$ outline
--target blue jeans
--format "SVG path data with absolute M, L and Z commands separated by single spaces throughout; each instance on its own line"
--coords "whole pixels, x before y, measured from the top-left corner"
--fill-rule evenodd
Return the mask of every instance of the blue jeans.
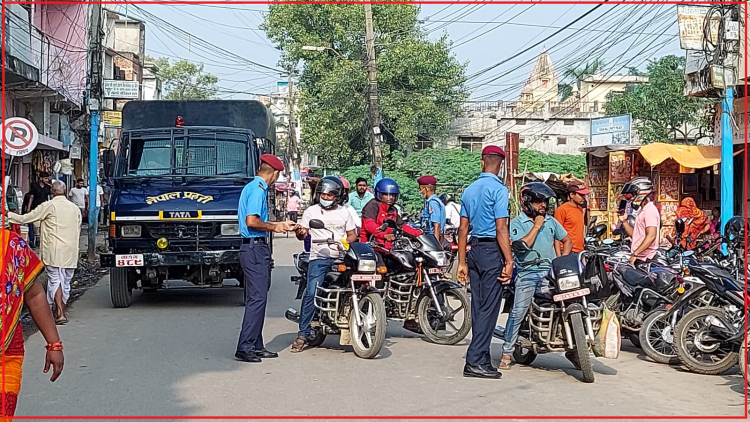
M 521 324 L 529 309 L 535 292 L 541 283 L 548 271 L 536 271 L 519 273 L 515 280 L 514 304 L 506 324 L 504 338 L 504 343 L 502 347 L 502 352 L 503 356 L 510 356 L 514 349 L 515 344 L 517 340 Z
M 331 270 L 334 260 L 329 258 L 324 259 L 316 259 L 309 262 L 307 277 L 307 283 L 305 292 L 303 296 L 300 310 L 299 329 L 298 336 L 309 338 L 312 336 L 311 324 L 315 314 L 316 310 L 314 303 L 314 297 L 316 289 L 325 279 L 326 274 Z

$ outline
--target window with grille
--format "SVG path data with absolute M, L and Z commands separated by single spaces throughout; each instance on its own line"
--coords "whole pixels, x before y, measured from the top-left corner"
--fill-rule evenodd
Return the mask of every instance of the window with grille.
M 558 137 L 557 140 L 557 145 L 567 145 L 567 138 L 563 137 Z
M 459 137 L 459 141 L 461 148 L 471 151 L 481 151 L 483 147 L 484 137 Z

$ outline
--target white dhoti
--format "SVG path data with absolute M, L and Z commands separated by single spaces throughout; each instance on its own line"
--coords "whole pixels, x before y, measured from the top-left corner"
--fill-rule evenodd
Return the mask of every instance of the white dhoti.
M 62 288 L 62 297 L 63 303 L 67 303 L 70 295 L 71 283 L 75 270 L 71 268 L 70 269 L 66 268 L 54 267 L 47 266 L 46 271 L 48 276 L 47 293 L 48 304 L 54 304 L 54 298 L 55 294 L 59 288 Z

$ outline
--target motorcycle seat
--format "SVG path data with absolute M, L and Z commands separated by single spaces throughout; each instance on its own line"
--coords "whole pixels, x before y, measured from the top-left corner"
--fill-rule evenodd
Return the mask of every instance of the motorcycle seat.
M 617 267 L 616 271 L 620 275 L 623 282 L 627 284 L 632 287 L 653 287 L 653 282 L 647 273 L 643 271 L 626 265 L 621 266 Z

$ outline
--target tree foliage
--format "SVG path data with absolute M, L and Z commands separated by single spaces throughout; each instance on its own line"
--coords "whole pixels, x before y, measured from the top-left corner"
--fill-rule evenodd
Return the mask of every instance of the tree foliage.
M 550 172 L 558 174 L 566 174 L 571 173 L 582 179 L 586 172 L 586 162 L 585 155 L 570 155 L 549 153 L 550 154 L 528 149 L 520 149 L 518 169 L 519 173 L 526 171 L 531 172 Z
M 581 86 L 581 81 L 588 76 L 601 72 L 606 63 L 600 59 L 595 59 L 591 62 L 586 62 L 583 66 L 575 68 L 576 67 L 567 68 L 563 73 L 564 82 L 558 85 L 560 100 L 563 101 L 570 97 L 573 93 L 573 85 L 575 85 L 580 92 Z
M 199 64 L 184 60 L 180 60 L 172 63 L 166 58 L 160 58 L 154 61 L 158 69 L 158 75 L 162 81 L 166 93 L 165 98 L 169 100 L 207 100 L 216 98 L 218 78 L 212 74 L 204 72 L 204 68 L 203 64 Z
M 649 62 L 645 74 L 650 79 L 647 83 L 635 85 L 633 89 L 623 93 L 610 93 L 605 106 L 606 113 L 610 115 L 631 114 L 634 126 L 644 143 L 659 142 L 669 143 L 690 138 L 700 138 L 710 132 L 711 125 L 706 100 L 684 96 L 684 80 L 685 58 L 671 55 Z M 628 73 L 636 75 L 641 72 L 636 69 L 630 69 Z
M 360 164 L 368 161 L 370 144 L 367 119 L 368 101 L 368 81 L 366 69 L 365 30 L 364 11 L 362 5 L 272 4 L 261 27 L 281 52 L 281 67 L 292 71 L 302 61 L 300 118 L 303 128 L 303 147 L 318 155 L 321 164 L 331 167 Z M 452 53 L 447 38 L 430 40 L 418 21 L 419 7 L 407 4 L 372 4 L 380 107 L 383 125 L 381 129 L 392 150 L 411 150 L 419 135 L 434 138 L 443 135 L 449 122 L 467 96 L 463 83 L 465 79 L 465 65 L 458 62 Z M 305 51 L 302 46 L 326 47 L 326 51 Z

